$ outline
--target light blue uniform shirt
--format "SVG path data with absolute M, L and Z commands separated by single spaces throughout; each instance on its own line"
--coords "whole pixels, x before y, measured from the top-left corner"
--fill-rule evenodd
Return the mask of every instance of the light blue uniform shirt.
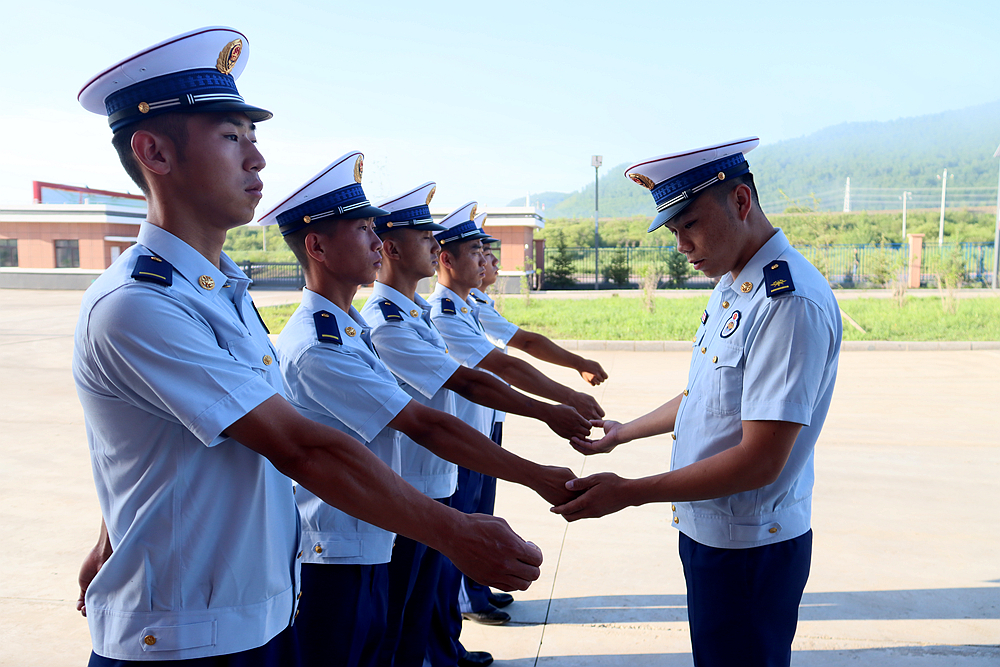
M 754 490 L 710 500 L 674 503 L 673 525 L 697 542 L 716 548 L 747 548 L 794 539 L 810 529 L 814 447 L 829 408 L 835 382 L 842 332 L 838 305 L 826 279 L 790 244 L 780 230 L 757 252 L 735 280 L 728 274 L 722 278 L 711 295 L 704 320 L 696 335 L 687 388 L 677 413 L 671 468 L 676 470 L 738 445 L 742 437 L 742 421 L 769 420 L 792 422 L 803 425 L 781 474 L 773 484 Z M 795 290 L 767 297 L 764 270 L 778 260 L 786 262 Z
M 461 364 L 472 369 L 491 352 L 496 350 L 496 346 L 488 339 L 478 319 L 479 304 L 472 299 L 464 301 L 450 289 L 445 287 L 439 281 L 428 301 L 431 307 L 431 320 L 438 329 L 448 345 L 448 353 Z M 456 396 L 456 417 L 490 438 L 494 422 L 494 410 L 471 401 L 461 396 Z M 454 313 L 448 314 L 442 309 L 445 299 L 450 300 Z
M 297 574 L 297 515 L 290 481 L 260 455 L 224 435 L 225 429 L 282 389 L 276 354 L 246 292 L 250 281 L 226 255 L 220 257 L 221 271 L 182 240 L 145 221 L 133 245 L 85 293 L 75 335 L 73 374 L 83 408 L 97 494 L 114 552 L 87 589 L 86 604 L 94 651 L 104 657 L 123 660 L 179 660 L 239 652 L 262 645 L 288 626 L 293 614 Z M 130 277 L 140 257 L 153 254 L 173 265 L 171 287 Z
M 475 301 L 479 305 L 478 318 L 488 339 L 497 347 L 506 353 L 508 343 L 521 328 L 510 322 L 497 311 L 494 300 L 481 290 L 474 287 L 470 294 L 470 299 Z M 495 411 L 494 419 L 497 423 L 505 421 L 505 412 Z
M 461 365 L 448 354 L 447 344 L 430 320 L 430 305 L 418 295 L 412 300 L 385 284 L 376 282 L 371 296 L 362 309 L 361 315 L 372 327 L 372 340 L 383 362 L 402 383 L 402 387 L 410 397 L 425 405 L 455 415 L 455 394 L 443 386 Z M 457 487 L 457 466 L 433 454 L 403 434 L 400 439 L 402 478 L 429 497 L 438 499 L 451 497 Z M 399 312 L 398 316 L 386 317 L 380 304 L 387 301 L 391 304 L 390 313 Z
M 289 319 L 277 340 L 286 397 L 303 416 L 336 429 L 360 440 L 378 457 L 396 472 L 400 472 L 399 432 L 387 426 L 411 400 L 371 347 L 370 328 L 355 308 L 348 313 L 317 293 L 303 288 L 301 304 Z M 355 518 L 329 505 L 306 489 L 297 486 L 296 499 L 302 518 L 302 540 L 303 562 L 323 564 L 379 564 L 389 562 L 395 534 Z M 321 312 L 333 323 L 338 338 L 319 339 L 314 316 Z

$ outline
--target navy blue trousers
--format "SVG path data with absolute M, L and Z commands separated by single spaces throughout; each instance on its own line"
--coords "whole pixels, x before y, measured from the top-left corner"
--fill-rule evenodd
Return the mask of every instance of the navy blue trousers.
M 450 667 L 456 665 L 459 658 L 463 657 L 466 651 L 459 641 L 462 621 L 459 605 L 459 590 L 463 575 L 447 558 L 442 557 L 442 565 L 437 597 L 435 602 L 431 624 L 431 635 L 428 643 L 426 656 L 432 667 Z M 483 475 L 459 466 L 457 490 L 450 500 L 450 506 L 467 514 L 475 512 L 480 503 L 480 497 L 483 481 Z
M 305 667 L 374 667 L 377 663 L 379 648 L 386 629 L 389 581 L 388 564 L 372 565 L 328 565 L 305 563 L 301 569 L 302 595 L 295 624 L 299 641 L 301 664 Z
M 432 614 L 437 595 L 443 557 L 440 553 L 408 538 L 397 536 L 389 566 L 389 589 L 387 623 L 385 635 L 379 649 L 378 667 L 421 667 L 426 653 Z M 449 499 L 443 499 L 442 503 L 449 504 Z
M 797 624 L 798 608 L 809 573 L 812 547 L 812 530 L 799 537 L 770 545 L 747 549 L 722 549 L 705 546 L 680 533 L 679 551 L 687 584 L 688 613 L 695 667 L 787 667 L 790 663 L 792 642 Z
M 281 632 L 263 646 L 238 653 L 185 660 L 172 660 L 151 662 L 147 661 L 137 661 L 115 660 L 103 657 L 92 652 L 88 667 L 138 667 L 153 664 L 165 667 L 295 667 L 300 666 L 295 627 L 290 627 Z
M 490 593 L 489 588 L 462 575 L 462 584 L 468 597 L 472 611 L 480 612 L 486 610 L 490 605 L 488 597 Z M 496 491 L 497 481 L 495 477 L 483 476 L 479 503 L 473 512 L 484 514 L 493 515 L 495 510 Z M 502 446 L 502 430 L 503 422 L 494 422 L 491 434 L 491 440 L 499 446 Z

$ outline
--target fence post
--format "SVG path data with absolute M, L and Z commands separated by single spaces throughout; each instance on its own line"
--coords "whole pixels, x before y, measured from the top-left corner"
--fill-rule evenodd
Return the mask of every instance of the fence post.
M 914 289 L 920 287 L 920 283 L 922 260 L 922 254 L 924 234 L 908 234 L 907 237 L 909 245 L 908 268 L 908 288 Z

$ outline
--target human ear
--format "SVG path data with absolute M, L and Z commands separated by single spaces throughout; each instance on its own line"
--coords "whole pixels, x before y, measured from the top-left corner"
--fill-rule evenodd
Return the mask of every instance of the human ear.
M 162 135 L 144 130 L 139 130 L 133 133 L 131 140 L 131 148 L 136 158 L 142 167 L 157 175 L 165 175 L 170 172 L 172 166 L 175 161 L 174 147 L 171 141 Z
M 395 242 L 390 238 L 382 239 L 382 247 L 381 251 L 384 258 L 399 259 L 400 255 L 399 250 L 396 246 Z
M 752 191 L 746 184 L 741 183 L 733 189 L 731 195 L 736 207 L 738 216 L 741 221 L 745 222 L 747 219 L 752 206 Z
M 304 239 L 304 248 L 308 256 L 315 261 L 322 263 L 325 259 L 325 249 L 323 240 L 317 232 L 309 232 Z

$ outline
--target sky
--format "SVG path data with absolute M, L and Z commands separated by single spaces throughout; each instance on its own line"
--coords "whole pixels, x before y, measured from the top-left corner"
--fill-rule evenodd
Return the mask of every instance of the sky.
M 0 205 L 31 204 L 33 180 L 136 193 L 113 153 L 106 119 L 81 109 L 75 97 L 89 78 L 129 55 L 182 32 L 215 24 L 243 31 L 250 43 L 248 66 L 236 84 L 247 102 L 274 111 L 274 119 L 258 124 L 257 141 L 266 159 L 261 215 L 343 153 L 365 152 L 364 189 L 372 200 L 397 194 L 430 180 L 438 182 L 435 207 L 457 207 L 472 199 L 484 206 L 502 206 L 529 193 L 576 190 L 593 181 L 592 154 L 603 155 L 602 176 L 615 165 L 738 138 L 759 135 L 764 146 L 844 122 L 883 121 L 968 107 L 1000 99 L 1000 53 L 996 46 L 1000 2 L 746 2 L 603 1 L 397 2 L 391 0 L 246 2 L 64 2 L 37 0 L 5 6 L 0 54 L 3 82 L 0 86 Z

